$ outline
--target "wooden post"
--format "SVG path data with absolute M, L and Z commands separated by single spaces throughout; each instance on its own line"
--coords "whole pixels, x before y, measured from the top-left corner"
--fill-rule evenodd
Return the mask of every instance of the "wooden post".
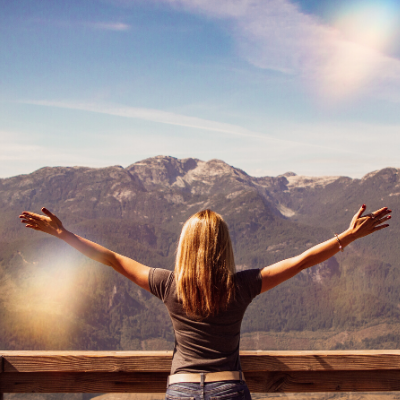
M 3 358 L 0 354 L 0 373 L 2 373 L 4 369 L 3 362 Z M 2 392 L 0 392 L 0 400 L 4 400 L 4 397 Z

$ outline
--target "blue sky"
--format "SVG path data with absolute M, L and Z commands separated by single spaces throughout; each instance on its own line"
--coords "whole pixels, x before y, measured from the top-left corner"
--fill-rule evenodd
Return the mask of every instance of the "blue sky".
M 44 166 L 75 165 L 98 167 L 113 165 L 125 166 L 145 158 L 162 154 L 182 158 L 193 157 L 205 160 L 218 158 L 253 175 L 277 175 L 290 171 L 303 175 L 343 175 L 361 177 L 368 172 L 389 166 L 400 168 L 400 2 L 392 0 L 318 0 L 200 0 L 18 1 L 0 0 L 0 178 L 28 173 Z

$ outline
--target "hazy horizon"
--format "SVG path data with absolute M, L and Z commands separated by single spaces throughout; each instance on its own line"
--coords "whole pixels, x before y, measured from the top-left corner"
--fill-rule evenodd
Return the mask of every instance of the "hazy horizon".
M 64 165 L 44 166 L 28 172 L 11 176 L 0 177 L 0 179 L 7 179 L 16 177 L 22 175 L 28 175 L 36 172 L 44 168 L 90 168 L 97 169 L 113 167 L 121 167 L 127 169 L 131 165 L 143 161 L 147 159 L 155 158 L 160 156 L 165 157 L 171 157 L 173 156 L 158 155 L 153 157 L 149 157 L 145 159 L 135 161 L 134 163 L 130 163 L 124 166 L 116 164 L 114 165 L 108 165 L 97 167 L 88 166 L 82 165 Z M 287 171 L 280 174 L 274 175 L 263 175 L 251 174 L 244 170 L 242 170 L 250 176 L 255 177 L 275 177 L 284 175 L 289 174 L 294 174 L 297 176 L 314 177 L 318 178 L 329 177 L 335 176 L 348 177 L 352 179 L 361 179 L 370 174 L 387 168 L 392 169 L 390 168 L 400 169 L 395 167 L 387 166 L 382 168 L 375 170 L 367 172 L 361 176 L 354 177 L 349 175 L 321 175 L 317 174 L 311 175 L 302 175 L 295 172 L 297 171 Z M 201 161 L 208 162 L 214 160 L 225 162 L 224 160 L 220 159 L 212 159 L 208 160 L 199 160 Z M 230 165 L 235 168 L 239 168 L 234 165 Z M 194 157 L 186 157 L 186 159 L 191 158 L 196 158 Z

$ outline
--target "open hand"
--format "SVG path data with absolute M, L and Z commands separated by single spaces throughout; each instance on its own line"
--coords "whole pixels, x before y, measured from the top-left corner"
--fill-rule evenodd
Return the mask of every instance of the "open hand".
M 350 224 L 349 229 L 356 238 L 360 238 L 368 235 L 372 233 L 385 228 L 389 226 L 389 224 L 384 224 L 392 217 L 389 215 L 392 211 L 385 207 L 378 210 L 369 214 L 362 215 L 366 208 L 364 204 L 354 216 Z
M 53 214 L 44 207 L 40 210 L 46 215 L 42 215 L 31 212 L 25 211 L 18 217 L 21 218 L 21 222 L 26 224 L 26 227 L 32 229 L 50 234 L 54 236 L 59 236 L 66 230 L 63 226 L 61 221 Z

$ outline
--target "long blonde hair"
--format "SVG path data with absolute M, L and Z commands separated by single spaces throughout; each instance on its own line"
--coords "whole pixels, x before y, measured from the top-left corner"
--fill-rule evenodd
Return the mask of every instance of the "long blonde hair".
M 220 215 L 211 210 L 207 209 L 195 214 L 187 220 L 183 227 L 178 247 L 175 266 L 175 275 L 178 297 L 182 303 L 186 314 L 203 318 L 216 314 L 222 309 L 226 309 L 230 301 L 234 298 L 235 292 L 234 278 L 235 272 L 235 266 L 232 245 L 227 224 Z

